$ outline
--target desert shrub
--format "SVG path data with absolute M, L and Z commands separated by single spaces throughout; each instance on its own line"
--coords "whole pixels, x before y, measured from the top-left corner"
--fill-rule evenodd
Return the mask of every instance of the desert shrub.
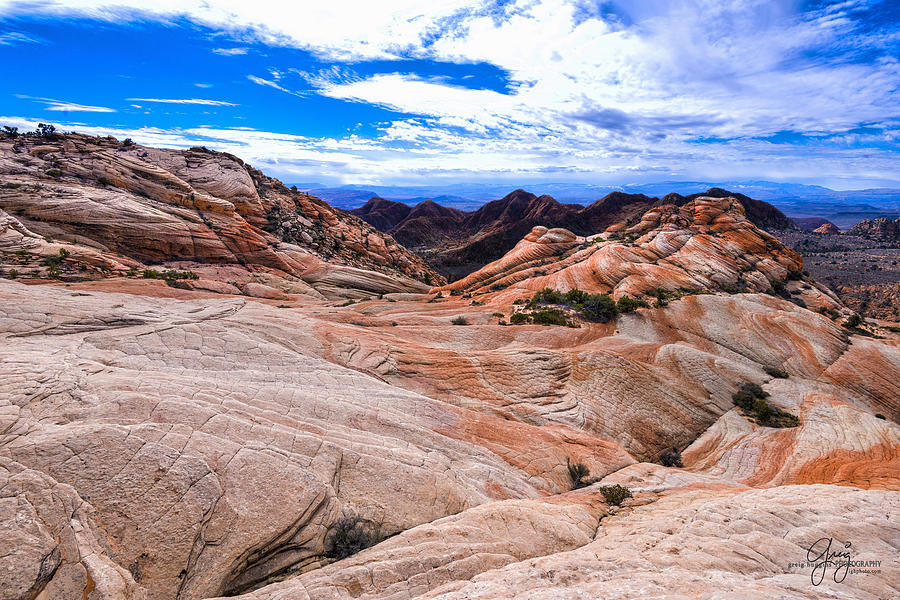
M 661 301 L 667 301 L 675 298 L 678 296 L 672 291 L 662 287 L 657 288 L 649 291 L 648 290 L 647 295 Z
M 772 407 L 763 399 L 758 399 L 754 402 L 752 411 L 757 419 L 761 422 L 768 422 L 774 414 Z
M 266 214 L 267 223 L 261 227 L 263 230 L 269 233 L 276 234 L 281 224 L 279 208 L 274 208 Z
M 513 305 L 521 305 L 526 303 L 527 302 L 523 299 L 518 299 L 512 302 Z
M 452 325 L 464 326 L 469 324 L 466 318 L 462 316 L 458 316 L 451 320 Z
M 130 138 L 125 138 L 121 144 L 125 147 L 129 147 L 135 145 L 135 142 Z
M 492 316 L 498 318 L 502 318 L 505 316 L 504 313 L 498 312 L 494 312 L 493 314 L 492 312 Z
M 572 324 L 566 313 L 558 308 L 549 308 L 549 307 L 534 311 L 530 315 L 531 321 L 536 324 L 545 325 L 555 325 L 568 326 Z
M 616 304 L 611 297 L 605 294 L 593 295 L 589 299 L 581 305 L 581 314 L 587 320 L 605 323 L 613 319 L 617 316 L 618 312 Z
M 9 137 L 13 138 L 17 138 L 19 134 L 18 127 L 3 126 L 3 133 Z
M 790 294 L 787 290 L 784 282 L 779 280 L 775 280 L 771 282 L 772 290 L 773 294 L 779 296 L 783 298 L 790 299 Z
M 843 327 L 851 329 L 858 328 L 862 323 L 863 325 L 864 319 L 857 313 L 855 313 L 846 319 Z
M 6 278 L 12 280 L 16 279 L 19 275 L 19 274 L 18 270 L 14 269 L 10 269 L 7 273 Z
M 70 252 L 62 247 L 58 252 L 58 254 L 44 258 L 44 263 L 48 268 L 52 270 L 59 271 L 59 266 L 66 258 L 70 256 Z
M 39 123 L 36 130 L 32 133 L 35 135 L 47 139 L 57 139 L 58 137 L 55 126 L 51 124 Z
M 571 481 L 572 489 L 577 489 L 585 487 L 590 484 L 586 480 L 590 474 L 588 467 L 582 463 L 579 462 L 573 463 L 567 459 L 567 469 Z
M 515 325 L 527 323 L 529 321 L 529 317 L 526 313 L 519 312 L 513 313 L 510 317 L 510 323 Z
M 649 307 L 648 303 L 642 300 L 632 298 L 627 296 L 622 296 L 616 303 L 616 308 L 621 313 L 629 313 L 641 308 Z
M 786 279 L 790 281 L 795 280 L 801 280 L 803 276 L 804 272 L 796 270 L 792 270 L 788 272 Z
M 45 171 L 45 175 L 50 176 L 48 177 L 58 178 L 62 177 L 63 173 L 60 169 L 54 168 L 52 168 Z
M 788 378 L 789 374 L 783 370 L 767 366 L 763 369 L 765 373 L 774 378 Z
M 363 519 L 355 513 L 348 513 L 343 516 L 332 526 L 326 539 L 326 556 L 338 560 L 346 558 L 375 545 L 384 540 L 385 537 L 382 532 L 380 524 Z
M 530 306 L 541 304 L 565 304 L 565 299 L 563 294 L 556 290 L 549 288 L 543 288 L 534 295 L 529 303 Z
M 566 292 L 564 296 L 564 303 L 570 305 L 577 305 L 582 304 L 590 299 L 590 294 L 577 288 L 575 288 Z
M 609 486 L 603 486 L 599 489 L 603 495 L 606 502 L 611 505 L 615 506 L 619 506 L 628 498 L 634 497 L 629 489 L 618 484 Z
M 736 393 L 732 394 L 733 403 L 748 412 L 752 411 L 754 402 L 758 399 L 765 399 L 770 395 L 766 392 L 757 384 L 748 382 L 743 384 Z
M 676 448 L 671 448 L 673 449 L 663 451 L 659 460 L 660 464 L 666 467 L 683 467 L 682 458 L 680 452 L 678 452 Z
M 832 308 L 828 308 L 823 306 L 817 309 L 817 312 L 834 320 L 840 317 L 840 313 L 836 310 Z
M 500 282 L 498 282 L 491 285 L 490 288 L 491 291 L 499 291 L 504 289 L 509 286 L 508 285 L 508 284 Z
M 782 428 L 798 426 L 800 422 L 798 417 L 769 404 L 765 399 L 770 396 L 758 384 L 746 383 L 732 396 L 734 404 L 743 410 L 745 414 L 754 417 L 757 423 L 763 426 Z
M 743 293 L 747 291 L 746 283 L 742 280 L 739 280 L 736 284 L 725 283 L 720 286 L 723 291 L 729 294 L 736 294 Z
M 105 186 L 111 186 L 112 184 L 111 180 L 104 176 L 97 177 L 97 181 L 100 185 Z
M 199 279 L 199 275 L 195 272 L 191 271 L 180 271 L 169 269 L 161 272 L 151 269 L 145 269 L 142 273 L 142 278 L 147 279 L 162 279 L 171 287 L 184 287 L 187 285 L 181 282 L 184 280 L 194 280 Z
M 755 405 L 755 410 L 757 421 L 760 425 L 777 428 L 784 428 L 795 427 L 799 425 L 800 421 L 798 417 L 786 411 L 781 410 L 768 404 L 765 400 L 761 400 L 756 403 L 762 403 L 769 409 L 760 411 Z

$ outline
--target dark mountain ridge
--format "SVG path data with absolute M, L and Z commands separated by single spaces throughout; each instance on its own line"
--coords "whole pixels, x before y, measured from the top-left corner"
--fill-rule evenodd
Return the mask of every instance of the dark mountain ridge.
M 423 256 L 437 270 L 451 279 L 459 278 L 502 256 L 535 226 L 562 227 L 582 236 L 598 233 L 616 222 L 636 220 L 651 207 L 663 204 L 683 205 L 701 196 L 736 197 L 744 207 L 748 218 L 758 226 L 767 229 L 797 229 L 795 224 L 771 204 L 718 188 L 711 188 L 706 192 L 683 196 L 674 192 L 661 198 L 615 191 L 587 206 L 561 203 L 548 195 L 537 195 L 518 189 L 473 211 L 467 212 L 447 207 L 430 200 L 424 201 L 411 207 L 404 203 L 373 197 L 364 206 L 349 211 L 383 232 L 389 233 L 400 243 Z

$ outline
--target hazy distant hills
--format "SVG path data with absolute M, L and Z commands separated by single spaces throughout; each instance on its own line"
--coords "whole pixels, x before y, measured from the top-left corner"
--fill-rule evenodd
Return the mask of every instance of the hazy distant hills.
M 714 187 L 722 188 L 773 204 L 791 218 L 820 218 L 834 223 L 842 229 L 847 229 L 864 219 L 884 218 L 895 219 L 900 216 L 900 189 L 884 188 L 839 191 L 820 186 L 762 181 L 729 182 L 695 181 L 666 181 L 660 182 L 615 186 L 569 183 L 545 183 L 528 185 L 529 191 L 539 196 L 548 195 L 561 203 L 589 205 L 614 191 L 660 197 L 673 192 L 683 195 L 701 192 Z M 508 184 L 487 184 L 469 183 L 429 186 L 354 186 L 329 187 L 313 183 L 297 184 L 298 188 L 324 199 L 338 208 L 349 209 L 361 207 L 373 196 L 413 205 L 429 199 L 443 206 L 465 211 L 474 211 L 490 201 L 505 196 L 517 186 Z

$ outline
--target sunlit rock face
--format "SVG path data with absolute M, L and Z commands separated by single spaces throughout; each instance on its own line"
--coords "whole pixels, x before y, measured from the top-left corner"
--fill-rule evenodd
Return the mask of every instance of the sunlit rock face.
M 728 198 L 698 198 L 682 206 L 658 206 L 639 219 L 582 238 L 559 228 L 535 227 L 510 253 L 461 281 L 426 294 L 410 283 L 373 295 L 378 280 L 405 281 L 371 264 L 351 265 L 304 250 L 309 270 L 248 270 L 229 245 L 188 289 L 120 273 L 143 260 L 86 238 L 74 245 L 42 231 L 47 222 L 11 207 L 6 194 L 0 236 L 4 256 L 59 256 L 60 247 L 99 273 L 82 281 L 35 279 L 0 279 L 0 529 L 13 550 L 0 555 L 3 597 L 169 600 L 241 595 L 258 600 L 416 598 L 891 598 L 900 590 L 896 553 L 900 499 L 900 335 L 874 327 L 869 338 L 840 326 L 848 312 L 827 289 L 803 275 L 800 258 L 746 220 L 741 205 Z M 147 151 L 145 160 L 214 199 L 192 213 L 242 219 L 253 236 L 271 236 L 252 221 L 270 212 L 253 171 L 234 168 L 231 178 L 194 155 L 130 148 L 120 153 Z M 598 324 L 571 312 L 572 326 L 502 325 L 544 286 L 647 299 L 661 287 L 674 296 Z M 853 560 L 882 561 L 879 571 L 811 585 L 811 570 L 793 566 L 823 536 L 852 543 Z M 731 396 L 747 383 L 759 384 L 771 406 L 797 416 L 797 427 L 769 428 L 735 406 Z M 346 516 L 379 531 L 372 546 L 337 561 L 335 533 Z M 615 506 L 602 490 L 613 483 L 627 487 L 634 496 Z M 683 467 L 658 465 L 663 451 L 680 451 Z M 296 259 L 274 240 L 265 256 Z M 579 465 L 587 471 L 576 490 L 569 467 Z M 50 201 L 38 192 L 29 206 Z
M 181 151 L 122 144 L 114 139 L 68 134 L 51 140 L 29 136 L 0 139 L 0 174 L 5 182 L 0 188 L 0 255 L 4 269 L 46 276 L 42 261 L 63 249 L 69 253 L 62 266 L 64 278 L 97 278 L 162 264 L 196 271 L 204 278 L 229 284 L 228 275 L 240 283 L 260 283 L 253 278 L 273 279 L 285 293 L 315 290 L 328 296 L 423 291 L 442 280 L 422 260 L 357 218 L 337 210 L 313 196 L 293 191 L 233 156 L 197 148 Z M 184 286 L 210 290 L 210 283 L 188 281 Z M 221 265 L 233 265 L 231 273 L 222 273 Z M 17 250 L 25 250 L 28 254 L 11 256 Z

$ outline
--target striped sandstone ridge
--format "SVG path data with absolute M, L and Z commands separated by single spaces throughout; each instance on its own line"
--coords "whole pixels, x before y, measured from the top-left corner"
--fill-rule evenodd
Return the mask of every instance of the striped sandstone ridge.
M 784 282 L 802 270 L 802 259 L 798 254 L 747 219 L 742 204 L 735 198 L 702 196 L 682 206 L 664 205 L 650 209 L 636 224 L 618 223 L 597 236 L 579 237 L 564 229 L 537 227 L 501 259 L 443 288 L 451 291 L 484 292 L 511 287 L 538 290 L 545 286 L 563 290 L 578 288 L 588 291 L 610 293 L 615 299 L 624 295 L 641 297 L 658 288 L 715 292 L 734 285 L 753 292 L 767 292 L 776 281 Z M 816 305 L 836 306 L 836 298 L 821 285 L 818 290 L 803 295 L 813 298 Z
M 257 600 L 331 599 L 656 597 L 661 598 L 889 598 L 900 593 L 896 553 L 900 530 L 892 516 L 900 506 L 900 336 L 884 331 L 884 339 L 862 338 L 793 300 L 757 293 L 802 267 L 797 257 L 745 222 L 729 199 L 698 199 L 682 208 L 661 208 L 635 226 L 634 242 L 605 240 L 586 249 L 565 230 L 540 230 L 483 273 L 509 269 L 509 286 L 491 291 L 495 278 L 474 279 L 467 298 L 398 293 L 346 305 L 297 292 L 277 301 L 166 287 L 162 282 L 119 278 L 34 286 L 0 279 L 0 529 L 16 550 L 0 559 L 11 598 L 196 599 L 238 594 Z M 508 314 L 544 285 L 635 295 L 681 281 L 679 273 L 710 294 L 684 296 L 658 308 L 642 308 L 605 324 L 581 322 L 579 327 L 501 326 L 496 313 Z M 807 572 L 788 565 L 804 559 L 806 546 L 825 535 L 853 542 L 854 560 L 883 560 L 880 572 L 812 586 Z M 327 557 L 329 531 L 348 510 L 381 525 L 387 540 L 339 562 Z M 798 428 L 764 428 L 735 411 L 730 396 L 746 381 L 768 390 L 770 403 L 799 416 Z M 785 284 L 808 306 L 842 306 L 814 282 L 805 279 Z M 583 462 L 599 482 L 571 492 L 566 461 Z M 622 508 L 607 505 L 598 486 L 623 483 L 636 493 Z M 684 468 L 666 468 L 651 463 L 671 446 L 683 450 Z M 718 270 L 747 282 L 748 293 L 724 294 Z M 536 247 L 552 246 L 538 274 L 525 267 Z
M 113 138 L 99 138 L 70 133 L 49 140 L 35 136 L 0 137 L 0 264 L 5 272 L 14 268 L 22 274 L 46 275 L 40 262 L 63 248 L 70 254 L 63 263 L 63 279 L 98 278 L 156 264 L 198 271 L 204 281 L 184 283 L 190 287 L 235 293 L 229 282 L 275 284 L 281 291 L 335 297 L 344 289 L 368 294 L 429 289 L 422 281 L 442 280 L 416 256 L 356 217 L 333 208 L 311 195 L 294 192 L 233 156 L 200 148 L 171 150 L 121 144 Z

